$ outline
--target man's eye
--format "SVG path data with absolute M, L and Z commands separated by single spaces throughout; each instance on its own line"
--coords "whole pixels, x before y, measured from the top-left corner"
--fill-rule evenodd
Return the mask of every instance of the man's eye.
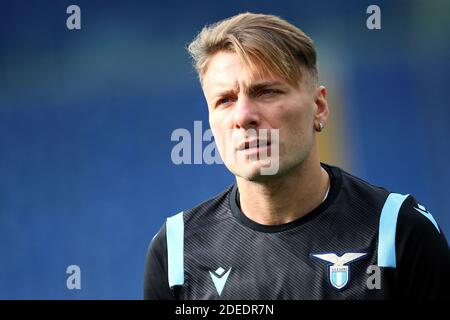
M 231 102 L 231 98 L 222 98 L 220 99 L 216 102 L 216 106 L 220 106 L 228 103 Z
M 274 95 L 280 93 L 278 90 L 272 89 L 264 89 L 260 91 L 260 95 L 263 96 L 267 96 Z

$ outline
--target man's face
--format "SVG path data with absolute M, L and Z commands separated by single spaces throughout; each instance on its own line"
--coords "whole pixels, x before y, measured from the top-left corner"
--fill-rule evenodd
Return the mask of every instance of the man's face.
M 308 157 L 314 143 L 314 116 L 316 109 L 312 85 L 306 85 L 304 80 L 296 88 L 281 78 L 268 75 L 253 81 L 235 53 L 221 51 L 215 54 L 209 62 L 208 68 L 203 78 L 203 90 L 208 104 L 210 125 L 215 138 L 217 147 L 226 166 L 235 175 L 251 181 L 259 181 L 270 177 L 261 174 L 261 169 L 268 166 L 270 161 L 279 161 L 276 176 L 286 174 L 299 165 Z M 273 129 L 279 129 L 279 139 L 274 139 L 269 132 Z M 266 139 L 260 133 L 260 129 L 267 129 L 269 133 Z M 278 140 L 278 158 L 274 153 L 274 147 Z M 267 146 L 262 146 L 265 140 L 269 141 Z M 259 156 L 266 153 L 269 157 Z M 256 131 L 257 135 L 248 135 Z

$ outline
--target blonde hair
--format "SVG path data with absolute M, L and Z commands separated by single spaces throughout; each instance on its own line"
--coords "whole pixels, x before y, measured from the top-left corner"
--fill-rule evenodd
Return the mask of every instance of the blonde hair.
M 188 46 L 188 50 L 193 60 L 194 66 L 198 73 L 201 83 L 207 70 L 209 60 L 216 52 L 225 51 L 236 53 L 245 67 L 253 76 L 261 77 L 267 74 L 280 76 L 292 85 L 298 84 L 302 77 L 304 69 L 308 72 L 313 81 L 317 82 L 316 52 L 313 41 L 303 31 L 279 17 L 271 15 L 248 13 L 243 13 L 204 27 L 201 31 Z

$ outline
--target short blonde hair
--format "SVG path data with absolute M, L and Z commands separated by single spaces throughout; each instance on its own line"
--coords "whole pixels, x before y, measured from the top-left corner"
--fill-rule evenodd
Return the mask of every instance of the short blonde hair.
M 220 51 L 227 51 L 236 53 L 247 70 L 253 75 L 259 77 L 267 74 L 280 76 L 294 86 L 302 79 L 303 71 L 307 71 L 312 79 L 317 82 L 316 52 L 313 41 L 303 31 L 279 17 L 271 15 L 248 13 L 243 13 L 204 27 L 201 31 L 188 46 L 188 51 L 193 59 L 193 63 L 198 73 L 201 83 L 207 70 L 209 60 L 216 53 Z

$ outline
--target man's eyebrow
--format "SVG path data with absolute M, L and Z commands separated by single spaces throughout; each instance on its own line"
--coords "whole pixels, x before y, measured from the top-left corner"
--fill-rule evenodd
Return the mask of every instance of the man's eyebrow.
M 253 92 L 257 92 L 263 89 L 268 87 L 279 86 L 284 86 L 286 85 L 282 82 L 278 81 L 264 81 L 266 82 L 262 82 L 251 85 L 247 88 L 246 87 L 246 92 L 252 93 Z
M 236 90 L 234 89 L 229 89 L 225 90 L 219 91 L 218 92 L 214 94 L 215 99 L 216 98 L 226 96 L 232 95 L 232 94 L 236 93 Z
M 252 84 L 244 89 L 244 92 L 248 93 L 252 93 L 257 92 L 265 88 L 275 86 L 286 86 L 286 84 L 282 82 L 278 81 L 265 81 L 258 83 Z M 218 93 L 214 93 L 214 98 L 215 98 L 232 95 L 240 91 L 236 88 L 233 88 L 229 89 L 223 90 L 216 92 Z

